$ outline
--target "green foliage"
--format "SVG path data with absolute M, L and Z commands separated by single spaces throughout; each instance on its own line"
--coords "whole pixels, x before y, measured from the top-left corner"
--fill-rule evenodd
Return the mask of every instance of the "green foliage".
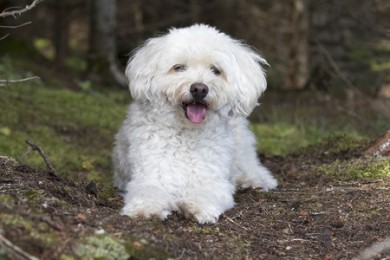
M 70 57 L 65 60 L 65 62 L 66 66 L 74 71 L 81 72 L 82 72 L 86 71 L 87 67 L 87 61 L 78 57 Z
M 35 38 L 33 42 L 34 47 L 46 58 L 49 60 L 54 60 L 55 56 L 55 49 L 51 40 L 44 38 Z

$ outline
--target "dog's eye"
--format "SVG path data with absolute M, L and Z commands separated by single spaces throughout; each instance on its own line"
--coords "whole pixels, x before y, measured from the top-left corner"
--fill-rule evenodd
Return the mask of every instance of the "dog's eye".
M 182 64 L 177 64 L 173 66 L 172 69 L 173 70 L 176 72 L 181 72 L 186 70 L 187 66 Z
M 217 76 L 221 75 L 222 73 L 222 71 L 215 66 L 213 64 L 210 68 L 213 73 Z

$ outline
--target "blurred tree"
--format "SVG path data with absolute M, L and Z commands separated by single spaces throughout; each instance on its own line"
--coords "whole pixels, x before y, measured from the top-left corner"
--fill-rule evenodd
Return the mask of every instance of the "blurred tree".
M 55 14 L 54 18 L 53 29 L 53 39 L 55 51 L 56 51 L 55 56 L 55 62 L 57 67 L 62 67 L 67 56 L 69 51 L 69 45 L 68 47 L 69 37 L 69 21 L 70 16 L 68 15 L 69 11 L 67 7 L 69 1 L 65 0 L 58 0 L 54 2 L 52 7 Z
M 291 15 L 290 38 L 288 49 L 289 47 L 289 54 L 285 76 L 284 89 L 303 89 L 306 85 L 309 75 L 309 25 L 308 4 L 308 0 L 291 0 L 292 5 L 291 10 Z
M 117 9 L 116 0 L 93 0 L 91 7 L 92 9 L 90 23 L 90 53 L 89 66 L 90 70 L 96 64 L 102 64 L 95 61 L 102 60 L 108 64 L 110 71 L 118 83 L 123 86 L 127 86 L 127 82 L 123 74 L 119 69 L 116 63 L 117 48 L 116 35 L 117 32 L 116 27 L 116 13 Z

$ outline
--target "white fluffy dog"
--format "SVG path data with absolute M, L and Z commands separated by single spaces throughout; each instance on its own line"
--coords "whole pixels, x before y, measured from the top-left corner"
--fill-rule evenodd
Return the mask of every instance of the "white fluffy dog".
M 129 86 L 134 102 L 130 105 L 126 119 L 116 136 L 113 154 L 114 172 L 114 184 L 125 192 L 124 199 L 126 203 L 121 213 L 132 217 L 141 217 L 148 218 L 155 215 L 164 220 L 173 211 L 178 211 L 193 217 L 200 223 L 215 223 L 223 212 L 234 206 L 233 194 L 237 188 L 258 187 L 265 191 L 277 187 L 277 182 L 268 170 L 259 163 L 256 153 L 254 136 L 248 128 L 248 122 L 246 118 L 256 106 L 258 98 L 266 88 L 266 79 L 261 65 L 267 63 L 262 57 L 246 45 L 207 25 L 194 25 L 189 27 L 179 29 L 173 28 L 166 34 L 149 40 L 135 52 L 126 69 Z

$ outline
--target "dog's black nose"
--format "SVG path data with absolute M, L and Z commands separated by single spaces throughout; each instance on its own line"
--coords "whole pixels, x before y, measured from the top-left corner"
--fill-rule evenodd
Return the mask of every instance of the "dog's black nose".
M 204 98 L 205 98 L 209 91 L 208 86 L 202 83 L 193 83 L 190 87 L 190 91 L 192 95 L 195 100 L 200 100 Z

